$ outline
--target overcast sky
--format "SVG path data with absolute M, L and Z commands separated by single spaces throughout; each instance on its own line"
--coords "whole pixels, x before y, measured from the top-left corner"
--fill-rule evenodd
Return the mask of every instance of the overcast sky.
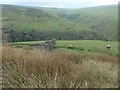
M 49 7 L 64 8 L 80 8 L 89 7 L 96 6 L 105 5 L 118 4 L 118 1 L 120 0 L 0 0 L 0 4 L 8 4 L 21 5 L 30 6 L 45 7 Z

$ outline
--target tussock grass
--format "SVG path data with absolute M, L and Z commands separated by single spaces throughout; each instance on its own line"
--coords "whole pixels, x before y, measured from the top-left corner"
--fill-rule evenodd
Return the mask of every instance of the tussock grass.
M 16 48 L 6 47 L 4 48 L 3 49 L 3 55 L 2 59 L 3 65 L 2 64 L 3 70 L 3 87 L 8 88 L 103 88 L 118 87 L 118 83 L 117 78 L 118 80 L 118 70 L 117 57 L 113 56 L 104 55 L 96 54 L 82 54 L 63 52 L 48 52 L 44 50 L 36 50 L 38 49 L 30 50 L 24 50 L 21 48 Z

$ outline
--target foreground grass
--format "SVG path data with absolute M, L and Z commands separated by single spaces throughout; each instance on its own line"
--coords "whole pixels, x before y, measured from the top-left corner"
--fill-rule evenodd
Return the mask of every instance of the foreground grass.
M 42 50 L 25 50 L 16 48 L 6 47 L 4 48 L 3 49 L 3 75 L 3 87 L 8 88 L 56 88 L 108 88 L 113 87 L 117 88 L 118 86 L 118 76 L 117 74 L 118 72 L 117 57 L 105 55 L 95 54 L 77 54 L 65 52 L 49 52 Z

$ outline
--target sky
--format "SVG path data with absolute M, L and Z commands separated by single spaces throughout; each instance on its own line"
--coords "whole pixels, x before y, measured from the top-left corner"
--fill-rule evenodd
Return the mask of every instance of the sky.
M 48 7 L 63 8 L 79 8 L 90 7 L 104 5 L 118 4 L 119 0 L 0 0 L 0 4 L 7 4 L 20 5 L 29 6 L 44 7 Z

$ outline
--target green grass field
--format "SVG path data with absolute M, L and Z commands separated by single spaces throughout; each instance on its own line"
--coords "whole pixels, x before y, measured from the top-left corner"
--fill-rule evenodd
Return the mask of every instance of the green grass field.
M 92 40 L 58 40 L 56 44 L 57 45 L 57 49 L 56 47 L 55 51 L 64 51 L 68 52 L 81 53 L 96 53 L 107 54 L 118 55 L 118 42 L 110 41 L 106 41 Z M 45 41 L 32 41 L 30 42 L 21 42 L 11 43 L 14 45 L 27 45 L 40 43 Z M 75 46 L 75 48 L 73 49 L 68 49 L 66 48 L 70 45 Z M 106 48 L 106 45 L 111 45 L 112 49 L 110 50 Z

